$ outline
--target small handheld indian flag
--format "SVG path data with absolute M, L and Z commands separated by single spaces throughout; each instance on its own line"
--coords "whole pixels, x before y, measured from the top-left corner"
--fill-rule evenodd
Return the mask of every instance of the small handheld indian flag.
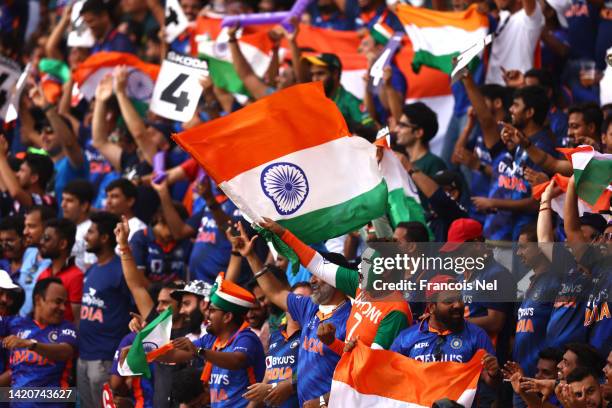
M 293 86 L 262 99 L 232 114 L 191 129 L 174 137 L 178 144 L 195 158 L 226 194 L 251 221 L 258 221 L 263 217 L 271 218 L 286 227 L 306 243 L 315 243 L 353 231 L 385 213 L 387 188 L 378 167 L 375 147 L 363 138 L 350 135 L 346 123 L 334 102 L 326 97 L 321 82 Z
M 169 307 L 141 331 L 137 334 L 131 347 L 124 361 L 118 365 L 118 371 L 123 376 L 134 376 L 143 375 L 147 378 L 151 378 L 151 373 L 149 367 L 149 363 L 169 351 L 173 348 L 170 338 L 172 325 L 172 309 Z

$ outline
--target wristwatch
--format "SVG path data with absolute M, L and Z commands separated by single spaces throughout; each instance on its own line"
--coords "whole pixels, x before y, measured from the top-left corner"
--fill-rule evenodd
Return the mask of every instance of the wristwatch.
M 29 350 L 35 351 L 34 350 L 39 342 L 35 339 L 30 339 L 31 343 L 27 348 Z
M 205 355 L 206 349 L 202 347 L 198 347 L 196 351 L 196 356 L 201 358 L 204 359 L 205 359 Z

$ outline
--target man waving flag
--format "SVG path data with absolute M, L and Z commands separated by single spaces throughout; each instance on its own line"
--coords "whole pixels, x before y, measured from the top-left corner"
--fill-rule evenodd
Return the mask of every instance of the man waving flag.
M 325 97 L 321 82 L 294 86 L 276 93 L 227 116 L 202 125 L 175 136 L 175 140 L 199 162 L 225 193 L 251 221 L 258 221 L 265 217 L 271 218 L 290 230 L 306 243 L 314 243 L 353 231 L 385 213 L 387 196 L 387 187 L 377 166 L 375 146 L 364 139 L 350 135 L 345 122 L 334 102 Z

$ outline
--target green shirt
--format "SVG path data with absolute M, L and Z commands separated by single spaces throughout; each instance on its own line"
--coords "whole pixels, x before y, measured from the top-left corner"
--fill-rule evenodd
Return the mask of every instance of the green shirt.
M 414 166 L 430 177 L 434 176 L 436 173 L 442 170 L 447 170 L 447 167 L 444 161 L 440 158 L 432 153 L 428 151 L 424 156 L 417 160 L 413 162 Z
M 365 110 L 362 110 L 362 101 L 352 94 L 340 86 L 336 92 L 332 99 L 336 104 L 347 122 L 353 122 L 359 124 L 366 125 L 373 124 L 373 120 Z

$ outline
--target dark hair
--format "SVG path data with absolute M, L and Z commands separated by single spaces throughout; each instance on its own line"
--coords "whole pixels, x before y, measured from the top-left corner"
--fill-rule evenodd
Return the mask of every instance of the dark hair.
M 502 102 L 503 108 L 506 109 L 509 107 L 510 103 L 509 97 L 509 92 L 508 88 L 502 86 L 497 84 L 485 84 L 480 87 L 480 91 L 484 97 L 493 101 L 499 98 Z
M 28 166 L 34 174 L 38 175 L 38 184 L 42 189 L 46 189 L 47 184 L 52 177 L 54 172 L 54 165 L 52 160 L 47 155 L 28 153 L 25 156 L 24 161 Z
M 51 219 L 45 222 L 44 227 L 47 228 L 52 228 L 56 230 L 61 239 L 65 239 L 67 242 L 67 247 L 68 253 L 70 253 L 75 242 L 76 232 L 76 228 L 75 224 L 71 221 L 67 219 L 63 218 L 59 219 L 55 218 L 56 219 Z
M 612 114 L 607 116 L 604 120 L 601 127 L 601 133 L 606 133 L 611 125 L 612 125 Z
M 0 289 L 0 291 L 5 291 L 12 300 L 12 305 L 8 309 L 8 315 L 17 315 L 22 307 L 25 301 L 25 291 L 18 284 L 18 287 L 14 289 Z
M 590 376 L 592 376 L 598 383 L 599 374 L 587 368 L 583 367 L 577 367 L 568 374 L 566 381 L 569 384 L 581 381 Z
M 78 179 L 70 182 L 64 187 L 63 193 L 67 193 L 76 197 L 80 203 L 89 203 L 93 202 L 95 195 L 95 190 L 93 184 L 87 180 L 83 179 Z
M 109 7 L 103 0 L 87 0 L 83 5 L 81 9 L 80 14 L 82 15 L 86 13 L 90 13 L 98 15 L 105 13 L 110 16 L 110 12 Z
M 53 209 L 48 206 L 42 205 L 36 205 L 31 207 L 26 211 L 26 215 L 29 215 L 38 211 L 42 222 L 46 222 L 45 221 L 56 217 L 56 213 Z
M 544 88 L 540 86 L 527 86 L 525 87 L 516 89 L 514 93 L 514 99 L 521 99 L 525 105 L 526 109 L 534 109 L 534 114 L 533 119 L 536 124 L 543 125 L 547 117 L 550 105 L 549 99 Z
M 525 78 L 531 77 L 537 79 L 540 86 L 549 89 L 553 89 L 554 86 L 553 81 L 553 76 L 550 72 L 540 69 L 536 69 L 534 68 L 527 71 L 524 75 Z
M 572 351 L 577 357 L 577 367 L 582 367 L 594 372 L 599 373 L 603 368 L 605 364 L 605 361 L 599 353 L 596 348 L 595 348 L 589 344 L 583 343 L 569 343 L 564 346 L 564 351 Z
M 521 227 L 519 234 L 519 236 L 522 235 L 527 235 L 528 242 L 538 242 L 537 233 L 537 227 L 535 223 L 531 224 L 527 224 Z
M 60 278 L 54 277 L 50 277 L 43 279 L 39 280 L 35 285 L 32 294 L 32 301 L 37 297 L 35 296 L 40 296 L 44 299 L 46 297 L 46 293 L 49 286 L 54 283 L 64 286 Z
M 397 224 L 396 228 L 402 228 L 406 229 L 406 237 L 408 241 L 413 242 L 429 242 L 429 234 L 427 229 L 423 223 L 416 221 L 410 221 L 408 222 L 401 222 Z
M 136 199 L 138 194 L 138 190 L 134 184 L 128 180 L 124 178 L 119 178 L 109 183 L 105 189 L 105 192 L 108 193 L 112 190 L 116 189 L 120 189 L 123 195 L 128 199 L 132 198 Z
M 540 359 L 547 360 L 551 360 L 555 362 L 555 364 L 557 364 L 561 361 L 563 357 L 563 353 L 561 349 L 549 347 L 541 350 L 538 354 L 538 358 Z
M 97 226 L 98 232 L 101 235 L 108 235 L 109 239 L 109 247 L 116 247 L 116 238 L 114 232 L 114 230 L 120 221 L 119 217 L 109 212 L 102 211 L 94 213 L 90 216 L 90 220 Z
M 10 216 L 0 219 L 0 231 L 16 231 L 20 236 L 23 232 L 24 228 L 24 216 Z
M 172 377 L 172 389 L 171 393 L 174 400 L 180 403 L 189 403 L 202 395 L 205 391 L 203 383 L 200 378 L 201 370 L 194 368 L 188 367 L 181 370 L 173 372 Z
M 410 121 L 424 131 L 424 137 L 423 142 L 426 146 L 431 139 L 435 136 L 439 129 L 438 123 L 437 114 L 425 104 L 421 102 L 412 103 L 404 105 L 403 110 L 403 114 L 410 119 Z
M 592 124 L 595 125 L 595 132 L 598 139 L 602 130 L 604 131 L 608 129 L 601 128 L 604 121 L 604 116 L 602 111 L 598 105 L 594 103 L 590 102 L 581 103 L 573 105 L 568 108 L 568 116 L 574 113 L 582 113 L 584 122 L 588 125 Z

